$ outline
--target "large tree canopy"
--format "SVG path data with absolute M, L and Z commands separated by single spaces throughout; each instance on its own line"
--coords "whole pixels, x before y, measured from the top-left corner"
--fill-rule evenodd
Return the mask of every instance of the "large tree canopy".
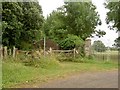
M 24 48 L 22 47 L 26 45 L 23 45 L 23 43 L 30 44 L 34 39 L 35 41 L 37 37 L 38 39 L 38 35 L 37 35 L 38 33 L 40 37 L 40 34 L 37 32 L 39 32 L 41 28 L 43 23 L 43 19 L 41 7 L 38 2 L 3 2 L 2 5 L 2 27 L 3 31 L 2 40 L 3 45 L 10 47 L 14 46 L 13 45 L 19 48 Z
M 71 34 L 71 36 L 76 35 L 80 40 L 82 39 L 83 41 L 88 37 L 92 36 L 93 33 L 100 34 L 98 35 L 102 35 L 106 34 L 104 32 L 95 30 L 97 26 L 97 25 L 101 25 L 101 21 L 100 21 L 98 13 L 94 10 L 96 10 L 96 7 L 91 3 L 87 3 L 81 2 L 83 3 L 66 3 L 62 6 L 57 9 L 57 10 L 52 12 L 47 18 L 44 26 L 44 30 L 47 37 L 52 39 L 54 40 L 61 45 L 61 43 L 68 42 L 65 40 L 69 40 L 67 36 Z M 70 47 L 76 46 L 74 45 L 72 46 L 67 46 Z M 71 39 L 74 40 L 74 39 L 75 38 Z M 64 47 L 64 48 L 68 48 L 66 47 Z M 63 44 L 62 46 L 63 48 Z
M 108 11 L 106 21 L 109 25 L 110 21 L 112 24 L 112 26 L 108 26 L 112 29 L 116 29 L 117 31 L 118 32 L 120 32 L 120 1 L 118 2 L 109 2 L 105 4 L 107 6 L 105 7 L 109 9 L 109 13 Z M 120 37 L 119 33 L 118 33 L 118 37 L 115 41 L 115 44 L 114 45 L 118 47 L 120 47 Z
M 109 13 L 108 11 L 106 21 L 109 25 L 110 21 L 113 25 L 112 25 L 111 29 L 112 27 L 118 29 L 116 30 L 120 31 L 120 1 L 118 2 L 109 2 L 106 4 L 106 8 L 110 9 L 109 10 Z
M 67 21 L 66 19 L 67 28 L 68 32 L 75 35 L 79 36 L 83 39 L 85 39 L 90 36 L 91 36 L 92 33 L 95 33 L 95 29 L 98 24 L 101 24 L 101 21 L 100 21 L 98 13 L 94 10 L 96 9 L 95 6 L 91 3 L 87 3 L 81 2 L 83 3 L 67 3 L 64 5 L 65 9 L 66 17 Z

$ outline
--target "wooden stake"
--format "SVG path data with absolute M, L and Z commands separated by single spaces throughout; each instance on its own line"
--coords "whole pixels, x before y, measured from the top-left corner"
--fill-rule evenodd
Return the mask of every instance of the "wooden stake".
M 76 52 L 75 48 L 73 49 L 74 57 L 75 59 L 75 50 Z
M 5 46 L 4 49 L 4 57 L 6 58 L 8 54 L 7 53 L 7 46 Z
M 9 54 L 11 57 L 11 49 L 9 49 Z
M 15 53 L 16 49 L 14 45 L 13 50 L 13 58 L 15 58 Z
M 2 61 L 3 57 L 3 48 L 1 44 L 0 46 L 0 58 Z

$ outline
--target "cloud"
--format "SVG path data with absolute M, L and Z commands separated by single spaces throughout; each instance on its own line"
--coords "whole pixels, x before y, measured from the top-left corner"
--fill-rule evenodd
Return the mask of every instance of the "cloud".
M 42 6 L 43 14 L 46 18 L 48 14 L 50 14 L 53 10 L 57 10 L 56 9 L 64 4 L 64 1 L 62 0 L 39 0 L 39 4 Z

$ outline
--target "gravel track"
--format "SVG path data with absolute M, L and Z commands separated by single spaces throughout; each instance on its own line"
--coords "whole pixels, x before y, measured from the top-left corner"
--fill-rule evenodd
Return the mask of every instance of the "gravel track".
M 39 89 L 40 88 L 118 88 L 118 70 L 112 70 L 112 71 L 96 72 L 91 72 L 81 73 L 76 75 L 70 76 L 66 78 L 54 80 L 44 84 L 40 85 Z

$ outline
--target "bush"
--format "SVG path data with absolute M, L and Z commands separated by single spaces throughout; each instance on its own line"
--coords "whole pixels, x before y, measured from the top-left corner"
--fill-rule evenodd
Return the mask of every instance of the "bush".
M 3 59 L 3 62 L 9 62 L 13 63 L 11 62 L 17 63 L 21 63 L 26 66 L 38 67 L 45 68 L 55 68 L 60 66 L 60 64 L 56 57 L 56 55 L 46 55 L 45 59 L 44 56 L 42 56 L 39 58 L 34 58 L 31 56 L 30 56 L 23 54 L 18 54 L 20 55 L 16 55 L 18 56 L 14 58 L 11 56 L 6 57 L 8 58 Z
M 83 41 L 80 37 L 76 36 L 77 35 L 68 34 L 67 38 L 66 38 L 59 43 L 60 47 L 63 49 L 67 50 L 70 49 L 68 50 L 73 49 L 79 47 L 82 45 L 83 45 L 84 42 Z
M 56 68 L 54 67 L 59 67 L 60 65 L 59 61 L 57 61 L 56 56 L 50 55 L 49 57 L 49 55 L 45 57 L 43 56 L 42 55 L 40 59 L 38 58 L 34 59 L 36 58 L 32 59 L 34 58 L 29 58 L 29 60 L 24 61 L 24 65 L 27 66 L 31 66 L 45 68 L 54 68 L 52 67 Z

